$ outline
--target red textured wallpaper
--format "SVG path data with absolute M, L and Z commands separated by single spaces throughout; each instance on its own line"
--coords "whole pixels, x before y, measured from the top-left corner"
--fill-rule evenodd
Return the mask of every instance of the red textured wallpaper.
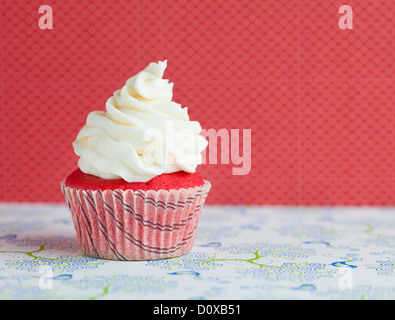
M 152 62 L 167 59 L 168 65 L 165 77 L 174 83 L 174 100 L 188 107 L 191 119 L 199 120 L 203 128 L 227 131 L 240 130 L 239 144 L 230 138 L 231 155 L 238 151 L 243 154 L 243 129 L 251 129 L 251 169 L 243 175 L 235 175 L 232 169 L 240 167 L 228 154 L 228 161 L 221 161 L 220 156 L 228 153 L 218 149 L 218 164 L 208 163 L 199 167 L 199 173 L 214 184 L 207 202 L 213 204 L 297 204 L 320 205 L 395 205 L 395 100 L 394 96 L 395 50 L 395 12 L 393 0 L 317 1 L 301 0 L 249 1 L 220 1 L 210 0 L 176 1 L 152 0 L 146 1 L 16 0 L 0 2 L 0 161 L 0 201 L 63 202 L 59 183 L 78 164 L 71 145 L 90 111 L 104 110 L 106 100 L 130 77 Z M 39 7 L 49 5 L 52 9 L 52 29 L 41 29 Z M 339 21 L 343 15 L 338 9 L 345 3 L 352 8 L 352 29 L 342 29 Z

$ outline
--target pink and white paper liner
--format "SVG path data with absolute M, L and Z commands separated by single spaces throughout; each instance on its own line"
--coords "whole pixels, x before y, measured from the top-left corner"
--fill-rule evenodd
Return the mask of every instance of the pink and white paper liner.
M 179 256 L 187 253 L 191 250 L 200 214 L 211 185 L 209 181 L 205 181 L 204 185 L 189 189 L 149 191 L 115 190 L 82 190 L 69 187 L 62 183 L 61 188 L 70 209 L 80 248 L 88 256 L 105 259 L 116 260 L 151 260 L 169 258 Z

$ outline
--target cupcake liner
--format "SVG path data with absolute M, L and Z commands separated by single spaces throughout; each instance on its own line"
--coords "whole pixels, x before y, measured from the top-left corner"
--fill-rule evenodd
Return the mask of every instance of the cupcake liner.
M 206 198 L 211 187 L 210 182 L 205 181 L 204 185 L 189 189 L 149 191 L 115 190 L 84 190 L 69 187 L 62 183 L 61 188 L 70 209 L 80 248 L 84 254 L 93 257 L 114 260 L 154 260 L 175 257 L 185 254 L 191 250 L 200 214 Z

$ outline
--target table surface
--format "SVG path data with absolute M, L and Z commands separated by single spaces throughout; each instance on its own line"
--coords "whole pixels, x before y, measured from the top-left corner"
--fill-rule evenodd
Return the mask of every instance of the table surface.
M 220 299 L 395 299 L 395 208 L 265 207 L 224 206 L 205 206 L 201 215 L 192 251 L 182 257 L 153 261 L 113 261 L 91 258 L 83 255 L 79 249 L 69 211 L 65 205 L 41 204 L 0 204 L 0 299 Z

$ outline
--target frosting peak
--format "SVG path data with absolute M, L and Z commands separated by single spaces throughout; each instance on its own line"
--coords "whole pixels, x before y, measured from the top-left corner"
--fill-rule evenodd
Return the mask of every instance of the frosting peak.
M 132 95 L 136 94 L 143 98 L 150 100 L 156 100 L 161 99 L 171 101 L 172 97 L 173 84 L 168 82 L 168 80 L 162 79 L 165 70 L 167 66 L 167 60 L 156 63 L 150 63 L 147 68 L 142 71 L 135 76 L 126 81 L 126 87 L 130 90 L 130 94 Z
M 160 174 L 180 171 L 195 172 L 197 165 L 202 163 L 201 152 L 207 147 L 207 140 L 200 136 L 201 126 L 197 121 L 190 121 L 186 107 L 182 108 L 180 104 L 172 101 L 174 84 L 163 78 L 168 61 L 161 61 L 157 63 L 151 63 L 143 70 L 126 81 L 122 89 L 115 91 L 113 96 L 108 99 L 106 105 L 106 111 L 92 111 L 87 118 L 86 125 L 82 128 L 73 144 L 75 152 L 80 158 L 78 164 L 81 170 L 85 173 L 94 175 L 104 179 L 117 179 L 121 178 L 129 182 L 146 182 Z

